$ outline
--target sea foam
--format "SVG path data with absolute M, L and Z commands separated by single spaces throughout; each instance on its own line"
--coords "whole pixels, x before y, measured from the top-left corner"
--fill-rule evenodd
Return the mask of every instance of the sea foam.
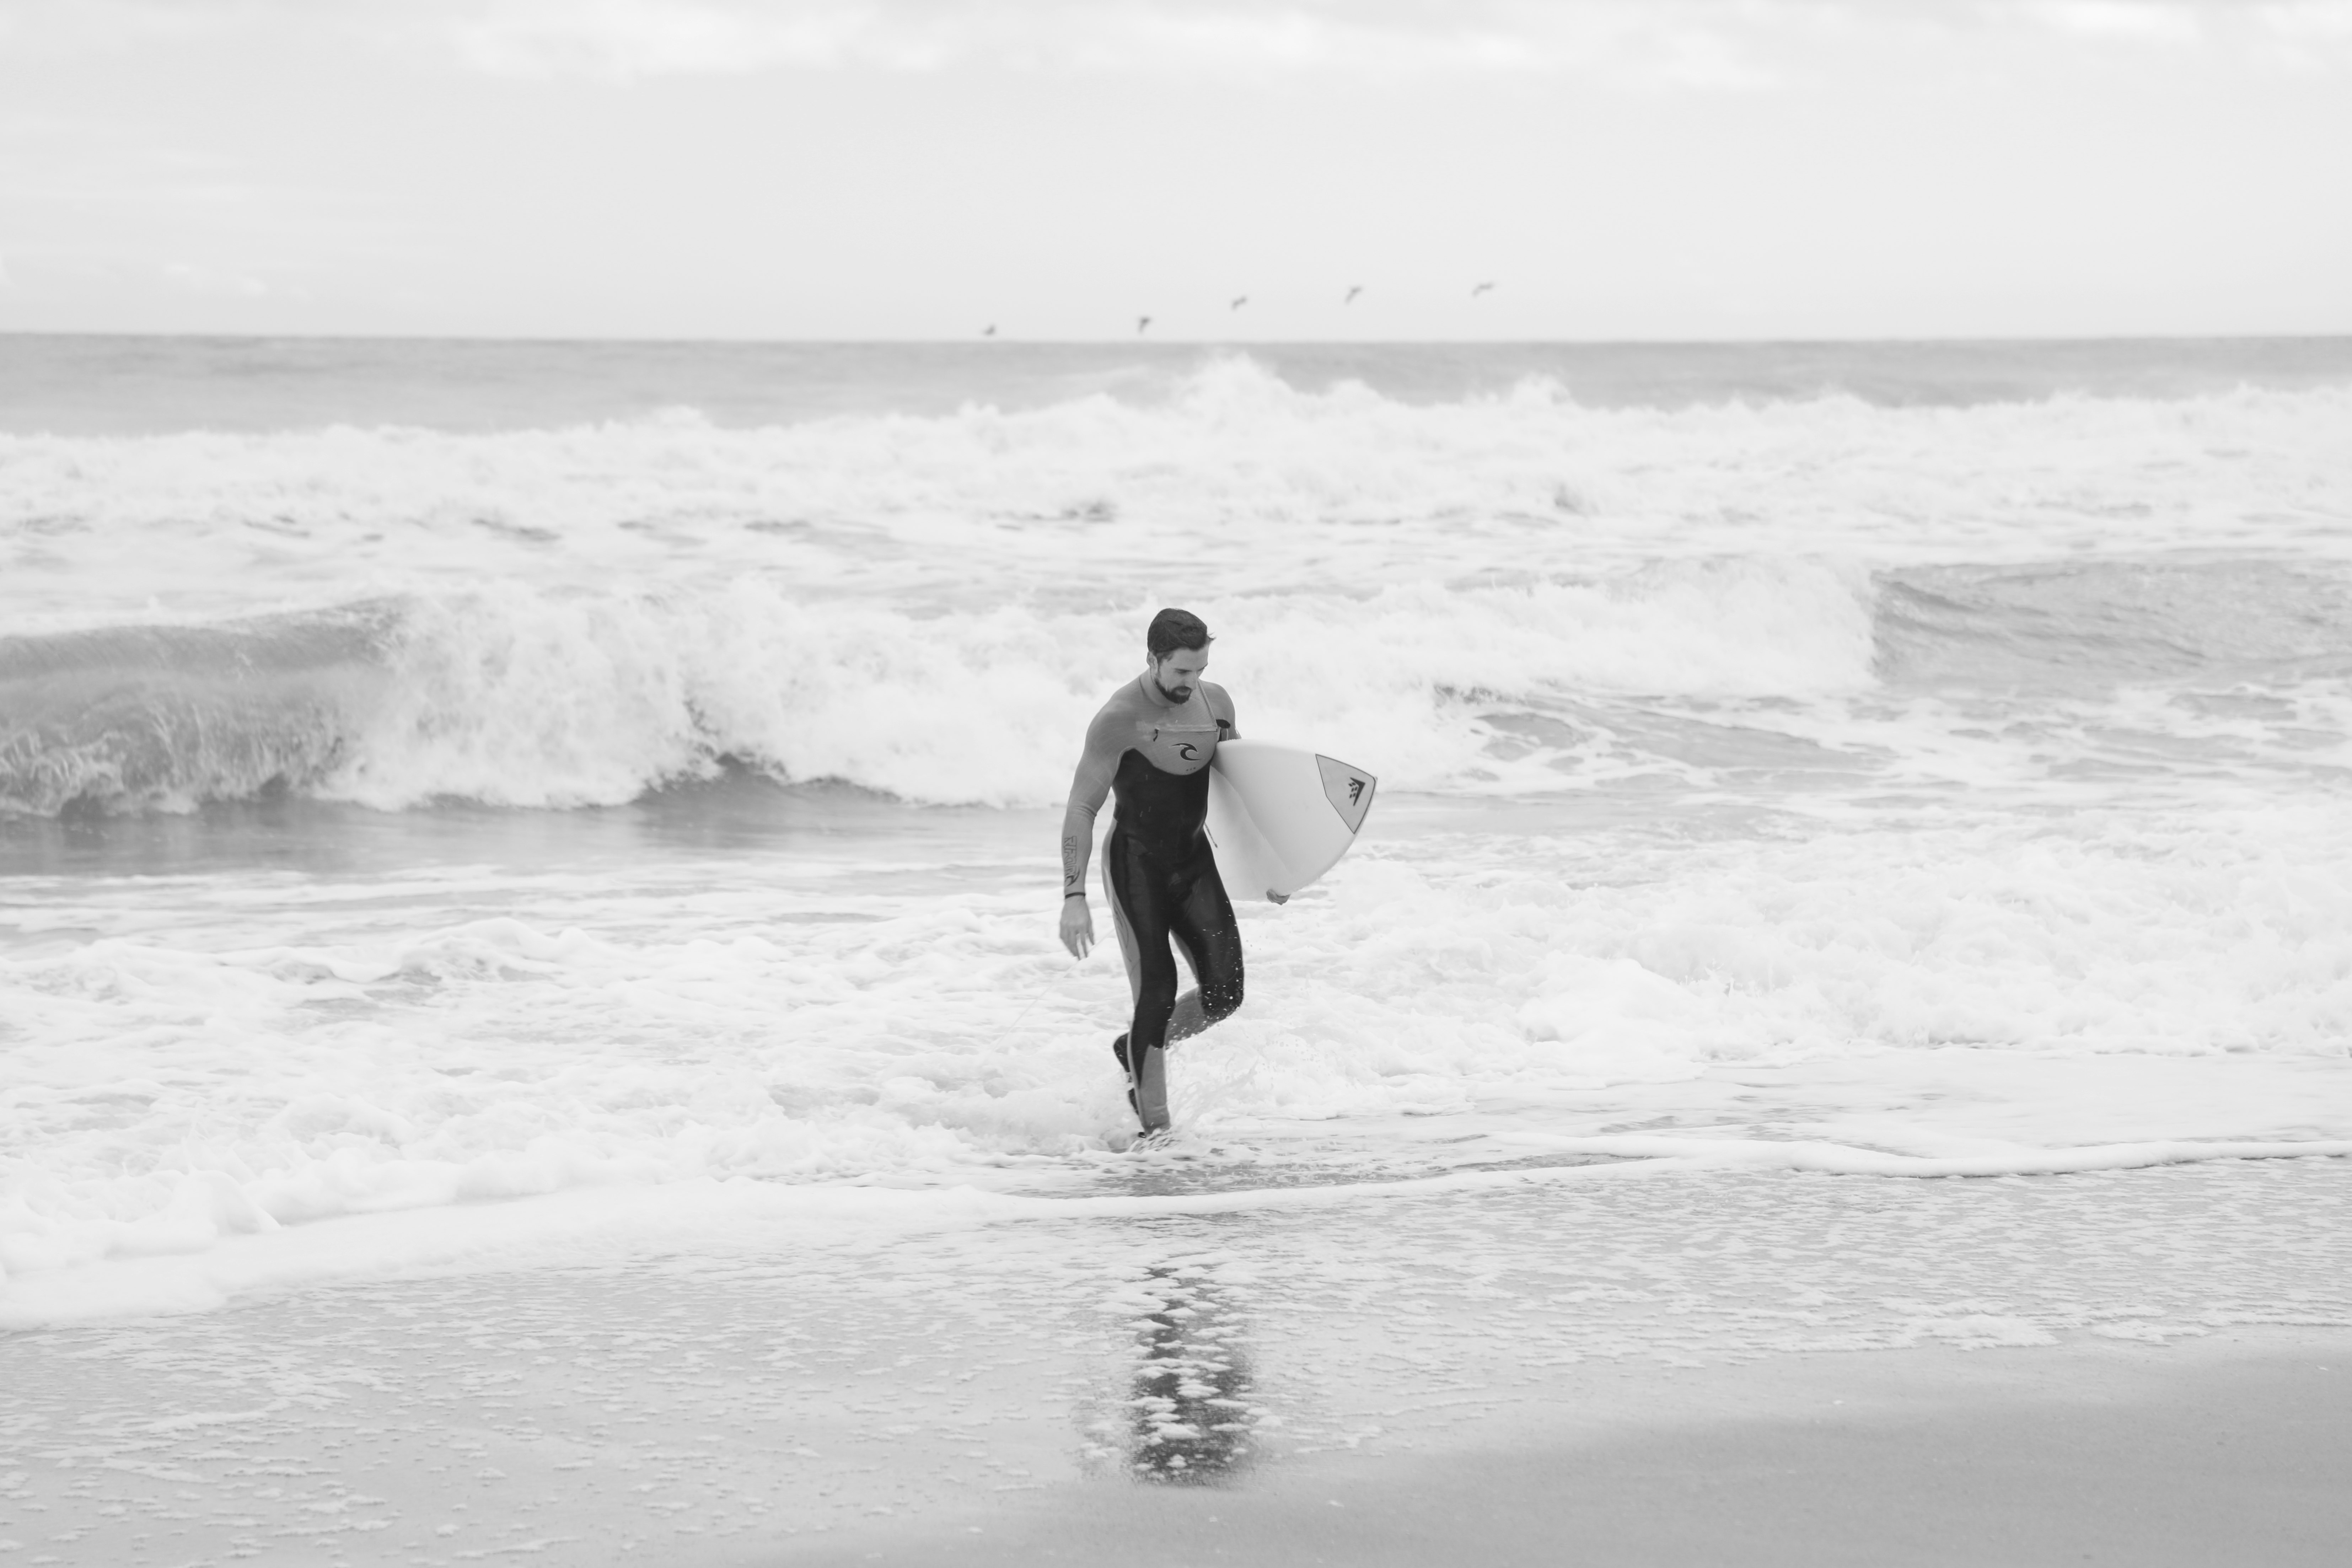
M 218 1299 L 245 1257 L 268 1279 L 436 1257 L 435 1219 L 499 1199 L 503 1240 L 593 1230 L 596 1207 L 969 1224 L 1040 1202 L 1134 1198 L 1103 1137 L 1128 1119 L 1106 1044 L 1129 1004 L 1115 961 L 1072 967 L 1053 941 L 1054 816 L 1087 717 L 1139 664 L 1139 626 L 1162 603 L 1202 612 L 1244 733 L 1306 741 L 1382 777 L 1369 837 L 1329 881 L 1283 910 L 1245 909 L 1250 1005 L 1180 1053 L 1171 1078 L 1200 1166 L 1145 1170 L 1228 1204 L 1340 1185 L 1377 1194 L 1601 1157 L 1913 1174 L 2023 1173 L 2337 1149 L 2352 1135 L 2352 834 L 2343 787 L 2352 772 L 2352 394 L 2335 388 L 1892 409 L 1846 398 L 1595 410 L 1552 384 L 1437 405 L 1289 386 L 1245 361 L 1219 362 L 1150 405 L 1092 395 L 1041 407 L 724 429 L 693 416 L 474 437 L 402 429 L 0 440 L 0 826 L 28 851 L 0 962 L 0 1036 L 16 1086 L 0 1105 L 0 1263 L 17 1299 L 148 1306 Z M 86 859 L 204 805 L 192 828 L 263 824 L 270 858 L 226 865 Z M 705 832 L 709 801 L 824 803 L 830 780 L 896 826 Z M 392 836 L 384 858 L 351 852 L 361 818 Z

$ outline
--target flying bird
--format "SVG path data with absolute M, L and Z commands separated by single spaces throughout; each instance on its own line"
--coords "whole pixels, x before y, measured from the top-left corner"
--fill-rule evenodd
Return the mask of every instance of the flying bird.
M 982 335 L 985 337 L 993 337 L 997 331 L 996 324 L 991 323 L 983 329 Z
M 1229 310 L 1237 310 L 1248 302 L 1248 296 L 1244 295 L 1234 298 L 1231 302 Z
M 1493 289 L 1496 285 L 1492 280 L 1476 284 L 1471 293 L 1471 298 L 1475 298 Z
M 1139 336 L 1146 331 L 1151 323 L 1152 319 L 1149 314 L 1139 318 L 1137 328 L 1137 332 Z
M 1355 285 L 1349 287 L 1342 301 L 1343 305 L 1349 304 L 1360 294 L 1363 291 L 1363 285 Z

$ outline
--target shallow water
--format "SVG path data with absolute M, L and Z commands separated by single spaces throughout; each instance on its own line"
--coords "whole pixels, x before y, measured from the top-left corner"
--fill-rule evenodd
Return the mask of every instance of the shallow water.
M 1288 1201 L 1317 1186 L 1463 1181 L 1595 1161 L 1905 1174 L 2054 1172 L 2347 1145 L 2352 1117 L 2352 376 L 2340 343 L 1280 351 L 1261 357 L 584 346 L 10 343 L 0 487 L 0 1313 L 15 1323 L 205 1303 L 479 1252 L 436 1228 L 495 1199 L 544 1259 L 585 1242 L 577 1197 L 671 1203 L 678 1223 L 884 1188 L 947 1224 L 980 1223 L 987 1202 Z M 1137 627 L 1168 601 L 1206 615 L 1245 733 L 1307 741 L 1382 778 L 1366 839 L 1328 881 L 1285 908 L 1244 907 L 1250 1001 L 1172 1063 L 1179 1144 L 1138 1163 L 1107 1045 L 1127 1005 L 1115 959 L 1073 967 L 1053 942 L 1055 811 L 1086 716 L 1133 665 Z

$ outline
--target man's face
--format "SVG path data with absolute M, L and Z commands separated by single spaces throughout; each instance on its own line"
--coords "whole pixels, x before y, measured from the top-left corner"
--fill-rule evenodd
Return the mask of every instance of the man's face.
M 1153 677 L 1162 694 L 1170 700 L 1180 702 L 1189 700 L 1208 661 L 1207 649 L 1178 649 L 1153 663 Z

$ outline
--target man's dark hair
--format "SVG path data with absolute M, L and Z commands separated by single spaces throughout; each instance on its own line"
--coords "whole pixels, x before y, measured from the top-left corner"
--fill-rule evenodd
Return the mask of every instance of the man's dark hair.
M 1196 650 L 1203 648 L 1213 640 L 1205 625 L 1199 617 L 1185 610 L 1171 607 L 1160 610 L 1152 619 L 1147 632 L 1147 649 L 1155 661 L 1164 659 L 1178 649 Z

